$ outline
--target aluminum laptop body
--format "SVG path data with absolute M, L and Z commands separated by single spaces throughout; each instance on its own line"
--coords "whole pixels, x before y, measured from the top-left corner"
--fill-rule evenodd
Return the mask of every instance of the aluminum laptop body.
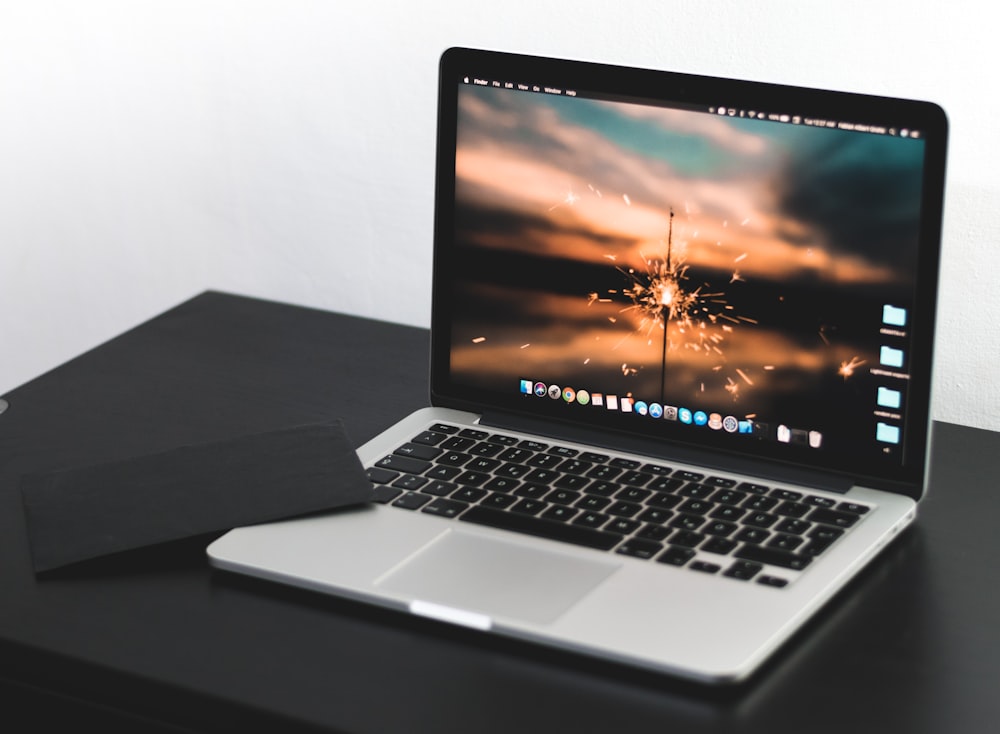
M 453 48 L 440 62 L 430 407 L 411 415 L 357 450 L 376 486 L 377 502 L 356 509 L 231 531 L 208 547 L 213 566 L 690 679 L 715 683 L 742 681 L 911 522 L 925 489 L 930 438 L 930 390 L 947 128 L 944 112 L 929 103 Z

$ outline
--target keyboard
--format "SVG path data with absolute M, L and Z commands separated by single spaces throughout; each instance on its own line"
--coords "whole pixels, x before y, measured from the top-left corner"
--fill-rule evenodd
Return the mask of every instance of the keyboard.
M 375 489 L 375 501 L 399 508 L 522 533 L 775 588 L 787 587 L 818 557 L 864 519 L 871 506 L 802 490 L 771 486 L 743 479 L 669 467 L 641 457 L 589 451 L 499 432 L 435 423 L 365 470 Z

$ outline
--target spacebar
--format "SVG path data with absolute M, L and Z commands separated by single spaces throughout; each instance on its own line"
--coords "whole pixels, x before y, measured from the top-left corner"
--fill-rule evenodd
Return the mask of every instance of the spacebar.
M 477 524 L 524 533 L 549 539 L 561 541 L 603 550 L 609 550 L 619 543 L 624 536 L 615 533 L 605 532 L 583 527 L 565 524 L 514 513 L 496 510 L 479 506 L 474 506 L 460 516 L 459 519 Z

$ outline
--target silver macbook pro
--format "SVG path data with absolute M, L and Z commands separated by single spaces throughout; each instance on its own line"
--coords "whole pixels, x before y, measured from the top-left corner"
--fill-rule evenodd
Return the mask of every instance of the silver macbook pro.
M 930 435 L 930 389 L 947 133 L 945 113 L 930 103 L 453 48 L 440 62 L 430 407 L 407 417 L 357 451 L 375 487 L 376 501 L 366 507 L 231 531 L 208 548 L 213 566 L 708 683 L 742 681 L 914 519 L 926 485 Z

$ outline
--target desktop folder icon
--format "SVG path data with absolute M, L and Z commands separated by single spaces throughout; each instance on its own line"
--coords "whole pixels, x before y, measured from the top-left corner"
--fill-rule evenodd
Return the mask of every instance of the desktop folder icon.
M 882 407 L 897 409 L 901 407 L 901 395 L 900 391 L 894 390 L 884 387 L 879 387 L 877 393 L 877 404 Z
M 906 326 L 907 312 L 905 308 L 896 307 L 886 303 L 883 308 L 883 323 L 896 326 Z
M 881 442 L 894 444 L 898 444 L 900 440 L 900 431 L 899 427 L 879 422 L 877 424 L 876 439 Z
M 891 367 L 902 368 L 904 360 L 904 354 L 903 350 L 894 348 L 887 346 L 881 346 L 880 359 L 881 364 Z

